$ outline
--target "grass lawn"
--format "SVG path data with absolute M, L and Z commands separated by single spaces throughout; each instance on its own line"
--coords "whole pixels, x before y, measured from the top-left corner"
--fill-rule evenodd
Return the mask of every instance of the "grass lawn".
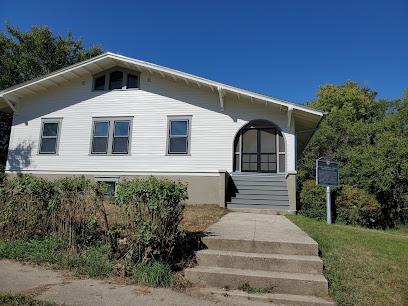
M 408 235 L 405 230 L 391 231 L 372 230 L 363 228 L 336 224 L 329 225 L 324 222 L 313 220 L 298 214 L 297 216 L 286 216 L 313 238 L 318 243 L 325 269 L 324 274 L 329 282 L 329 295 L 340 305 L 408 305 Z

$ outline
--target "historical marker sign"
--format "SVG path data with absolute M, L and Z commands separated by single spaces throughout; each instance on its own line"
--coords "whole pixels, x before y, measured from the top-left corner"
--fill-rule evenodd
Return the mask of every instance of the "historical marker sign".
M 329 157 L 321 157 L 320 159 L 316 160 L 316 181 L 317 185 L 321 186 L 330 187 L 338 187 L 339 185 L 339 167 L 338 162 L 337 162 Z
M 339 187 L 339 166 L 337 162 L 329 157 L 322 157 L 316 161 L 316 181 L 317 185 L 324 186 L 326 187 L 326 192 L 327 214 L 327 223 L 330 224 L 332 223 L 331 212 L 331 187 Z

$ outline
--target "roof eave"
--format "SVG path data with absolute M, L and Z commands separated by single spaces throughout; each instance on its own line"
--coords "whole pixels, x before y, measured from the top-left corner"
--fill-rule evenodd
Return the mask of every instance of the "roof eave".
M 209 87 L 214 91 L 220 89 L 230 93 L 249 97 L 251 100 L 253 99 L 282 106 L 287 108 L 287 110 L 292 109 L 299 112 L 305 112 L 312 115 L 322 117 L 324 112 L 304 106 L 288 101 L 275 98 L 246 90 L 225 84 L 200 77 L 176 70 L 139 60 L 116 54 L 109 52 L 103 54 L 73 65 L 23 83 L 13 86 L 2 91 L 0 91 L 0 97 L 11 94 L 17 94 L 18 91 L 26 89 L 29 90 L 29 86 L 37 86 L 42 87 L 38 84 L 45 81 L 52 81 L 53 78 L 60 77 L 68 73 L 74 73 L 75 70 L 83 68 L 89 65 L 95 64 L 109 57 L 111 60 L 134 65 L 141 70 L 146 70 L 150 72 L 154 71 L 162 75 L 169 74 L 176 80 L 178 79 L 186 81 L 186 83 L 190 82 L 199 84 L 199 87 L 203 85 Z

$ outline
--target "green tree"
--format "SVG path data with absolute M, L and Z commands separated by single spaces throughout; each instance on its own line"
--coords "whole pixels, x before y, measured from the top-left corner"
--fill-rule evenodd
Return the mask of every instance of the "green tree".
M 67 39 L 60 34 L 53 36 L 51 29 L 47 26 L 33 26 L 30 31 L 23 32 L 17 27 L 11 27 L 7 22 L 5 25 L 7 31 L 0 32 L 0 72 L 0 90 L 49 73 L 104 53 L 100 45 L 92 46 L 87 50 L 82 43 L 82 37 L 77 40 L 72 36 L 71 30 L 67 32 Z
M 340 165 L 340 180 L 342 184 L 358 187 L 376 196 L 381 208 L 381 219 L 378 224 L 385 226 L 394 226 L 402 217 L 402 212 L 406 205 L 405 197 L 408 187 L 408 106 L 407 90 L 404 94 L 403 99 L 389 101 L 385 99 L 375 100 L 376 92 L 350 81 L 338 86 L 330 84 L 319 88 L 316 99 L 307 103 L 308 106 L 324 110 L 328 113 L 320 128 L 314 135 L 299 162 L 299 189 L 306 180 L 314 179 L 315 171 L 315 159 L 325 155 L 330 156 L 338 161 Z
M 6 31 L 2 30 L 0 34 L 0 91 L 12 86 L 52 72 L 101 54 L 104 53 L 100 45 L 92 46 L 88 49 L 84 47 L 81 37 L 77 41 L 69 30 L 67 33 L 66 39 L 60 34 L 53 36 L 51 29 L 47 26 L 33 26 L 30 31 L 23 32 L 17 27 L 13 27 L 6 23 L 5 25 Z M 0 169 L 4 164 L 6 159 L 11 120 L 10 116 L 0 111 Z

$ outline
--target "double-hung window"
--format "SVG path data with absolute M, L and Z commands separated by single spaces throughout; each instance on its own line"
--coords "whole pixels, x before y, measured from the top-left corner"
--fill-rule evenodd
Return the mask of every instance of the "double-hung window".
M 59 138 L 61 126 L 62 118 L 58 119 L 42 119 L 42 124 L 40 141 L 39 152 L 41 154 L 58 154 Z
M 94 118 L 93 121 L 92 140 L 91 147 L 91 154 L 103 154 L 107 155 L 116 154 L 130 154 L 131 132 L 132 118 L 126 117 L 116 117 L 114 118 Z
M 168 133 L 167 150 L 167 154 L 182 154 L 186 155 L 190 154 L 190 140 L 191 120 L 191 116 L 184 116 L 182 117 L 178 116 L 176 117 L 168 117 Z

